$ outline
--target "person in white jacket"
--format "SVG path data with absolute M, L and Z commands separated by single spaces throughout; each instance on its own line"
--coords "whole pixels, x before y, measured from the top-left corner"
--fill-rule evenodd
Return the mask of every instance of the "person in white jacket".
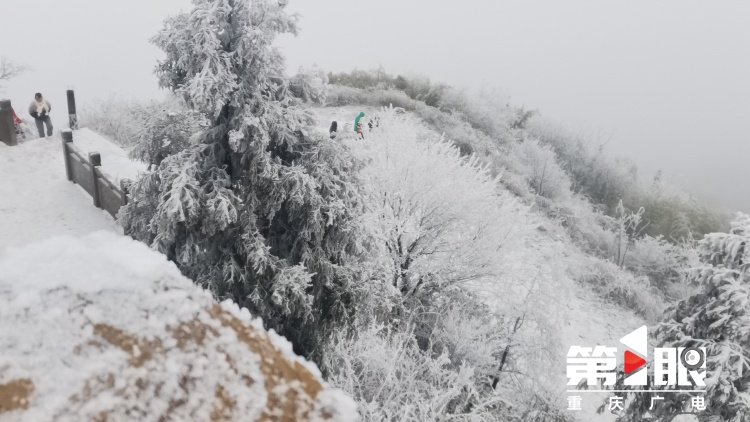
M 40 138 L 45 138 L 45 133 L 44 129 L 46 124 L 47 136 L 52 136 L 53 128 L 49 114 L 51 111 L 51 104 L 45 99 L 43 97 L 41 93 L 36 93 L 34 102 L 33 100 L 29 107 L 29 114 L 34 117 Z

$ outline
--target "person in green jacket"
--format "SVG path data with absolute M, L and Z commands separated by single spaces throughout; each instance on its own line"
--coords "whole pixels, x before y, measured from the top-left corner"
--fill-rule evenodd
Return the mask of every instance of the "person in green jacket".
M 365 116 L 365 112 L 360 112 L 358 116 L 355 118 L 354 127 L 354 131 L 356 131 L 358 135 L 361 139 L 364 139 L 364 134 L 362 128 L 362 124 L 360 121 L 361 118 Z

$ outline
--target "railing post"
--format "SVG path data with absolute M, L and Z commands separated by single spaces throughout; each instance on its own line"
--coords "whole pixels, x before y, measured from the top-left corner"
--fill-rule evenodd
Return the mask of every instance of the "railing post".
M 73 133 L 69 130 L 62 130 L 62 137 L 63 155 L 64 159 L 67 178 L 69 181 L 73 181 L 73 172 L 72 167 L 70 161 L 70 149 L 68 144 L 73 142 Z
M 77 130 L 78 128 L 76 109 L 75 100 L 74 90 L 70 89 L 67 92 L 67 100 L 69 116 L 69 125 L 71 130 Z
M 14 146 L 17 145 L 17 141 L 15 129 L 15 123 L 12 114 L 12 109 L 10 100 L 0 100 L 0 141 L 10 146 Z
M 97 174 L 97 167 L 101 166 L 101 155 L 97 152 L 92 152 L 88 154 L 89 162 L 91 166 L 91 174 L 93 182 L 93 203 L 97 208 L 101 208 L 101 203 L 99 190 L 99 186 Z
M 120 182 L 120 189 L 121 191 L 124 204 L 128 204 L 128 196 L 131 184 L 132 184 L 132 180 L 128 179 L 121 179 Z

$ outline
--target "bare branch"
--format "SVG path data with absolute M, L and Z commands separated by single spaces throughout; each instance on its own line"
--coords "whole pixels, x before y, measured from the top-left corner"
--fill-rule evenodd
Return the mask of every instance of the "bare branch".
M 0 60 L 0 81 L 7 81 L 20 75 L 30 70 L 27 66 L 14 63 L 5 57 L 1 57 Z

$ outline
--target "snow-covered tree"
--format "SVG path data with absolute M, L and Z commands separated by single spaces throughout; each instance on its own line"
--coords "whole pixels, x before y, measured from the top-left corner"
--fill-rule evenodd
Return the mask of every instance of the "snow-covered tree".
M 189 107 L 202 114 L 210 124 L 199 141 L 164 159 L 132 187 L 132 200 L 119 215 L 126 232 L 168 255 L 186 275 L 222 298 L 231 298 L 263 318 L 267 325 L 291 339 L 299 353 L 311 356 L 327 327 L 347 320 L 353 306 L 351 296 L 352 272 L 346 264 L 349 256 L 359 251 L 353 217 L 358 211 L 357 192 L 350 180 L 354 161 L 348 157 L 345 149 L 311 133 L 309 114 L 300 107 L 300 101 L 291 95 L 288 81 L 283 79 L 283 58 L 272 42 L 279 33 L 297 33 L 297 18 L 285 12 L 286 1 L 246 0 L 195 0 L 192 11 L 169 18 L 153 42 L 167 54 L 157 67 L 160 85 L 181 96 Z
M 316 65 L 310 68 L 300 67 L 299 71 L 292 80 L 292 90 L 295 95 L 307 103 L 324 104 L 329 90 L 327 74 Z
M 440 140 L 419 140 L 414 126 L 407 124 L 386 110 L 379 131 L 371 134 L 372 141 L 361 146 L 356 153 L 366 164 L 360 175 L 366 182 L 364 197 L 367 218 L 373 230 L 373 237 L 378 239 L 386 263 L 377 273 L 397 296 L 399 301 L 426 301 L 434 293 L 442 291 L 452 286 L 491 282 L 502 274 L 507 254 L 531 230 L 531 220 L 525 206 L 499 185 L 498 178 L 474 156 L 464 158 L 452 143 Z
M 148 106 L 136 108 L 132 111 L 139 127 L 135 134 L 135 145 L 128 155 L 132 158 L 157 167 L 167 157 L 178 153 L 189 147 L 194 142 L 193 138 L 200 138 L 202 134 L 202 127 L 206 122 L 199 113 L 180 107 L 169 107 L 170 103 L 164 105 L 168 107 L 158 107 L 156 103 Z
M 642 207 L 635 213 L 626 209 L 621 199 L 616 209 L 617 217 L 615 231 L 615 242 L 612 248 L 614 261 L 617 265 L 623 267 L 629 250 L 637 238 L 639 238 L 647 224 L 643 221 L 642 216 L 646 209 Z
M 545 271 L 545 247 L 535 245 L 533 220 L 526 206 L 501 187 L 496 176 L 475 157 L 464 157 L 454 145 L 441 139 L 424 139 L 416 126 L 386 109 L 381 114 L 381 126 L 367 135 L 367 141 L 342 140 L 358 146 L 353 152 L 364 166 L 359 170 L 371 258 L 364 269 L 355 335 L 340 335 L 327 346 L 323 365 L 332 383 L 347 390 L 359 403 L 364 421 L 397 420 L 456 420 L 477 421 L 512 420 L 513 412 L 528 408 L 533 398 L 544 404 L 547 396 L 535 381 L 552 360 L 555 336 L 550 328 L 559 296 L 552 299 L 547 290 L 561 271 Z M 520 420 L 536 420 L 527 413 Z
M 733 223 L 730 233 L 714 233 L 707 235 L 699 244 L 700 259 L 703 265 L 692 269 L 688 277 L 689 282 L 698 284 L 702 287 L 701 292 L 669 308 L 654 332 L 655 343 L 663 347 L 705 347 L 707 351 L 706 362 L 706 377 L 705 410 L 692 409 L 691 393 L 661 393 L 666 398 L 651 412 L 651 421 L 670 421 L 680 413 L 695 414 L 699 421 L 745 421 L 750 420 L 750 334 L 750 216 L 740 213 Z M 650 393 L 633 393 L 630 403 L 620 421 L 642 421 L 650 406 Z

